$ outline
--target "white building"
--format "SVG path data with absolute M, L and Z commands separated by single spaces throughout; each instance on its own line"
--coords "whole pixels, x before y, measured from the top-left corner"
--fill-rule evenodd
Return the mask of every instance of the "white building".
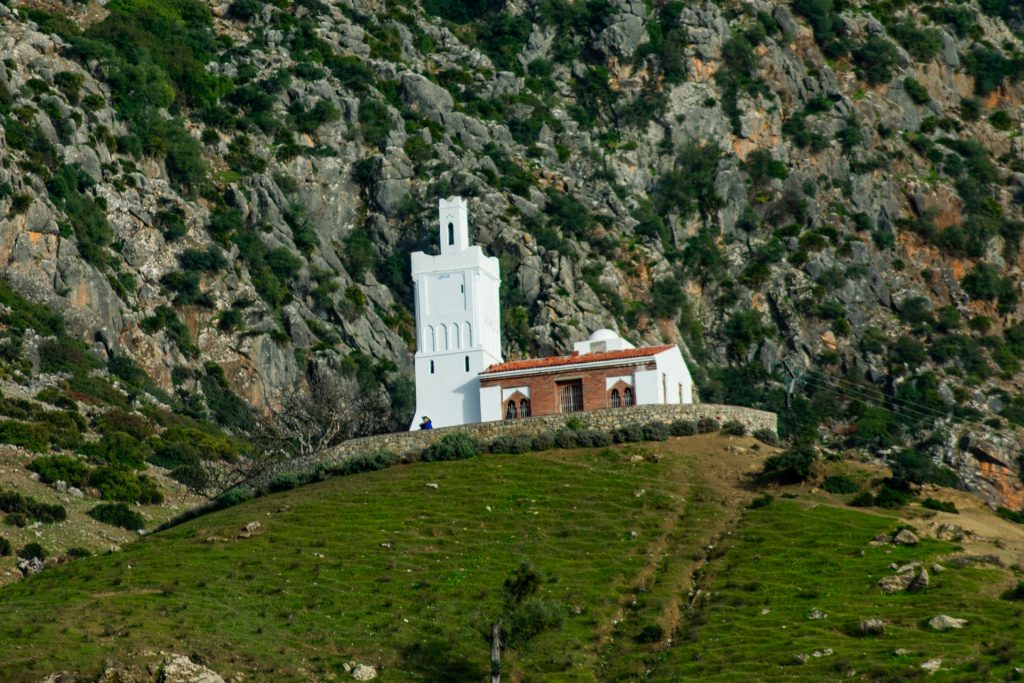
M 417 429 L 424 415 L 430 417 L 434 427 L 439 427 L 529 416 L 649 404 L 693 404 L 693 381 L 678 346 L 670 345 L 636 348 L 610 329 L 597 330 L 587 341 L 577 342 L 571 355 L 503 363 L 500 348 L 499 259 L 485 256 L 479 246 L 469 246 L 466 201 L 456 197 L 439 201 L 439 235 L 442 253 L 436 257 L 419 252 L 412 254 L 412 273 L 415 289 L 417 348 L 415 363 L 417 407 L 411 429 Z
M 415 357 L 415 374 L 417 407 L 411 429 L 417 429 L 424 415 L 429 416 L 435 428 L 480 422 L 479 373 L 494 364 L 502 362 L 500 331 L 500 266 L 497 258 L 486 256 L 479 246 L 470 246 L 469 241 L 467 204 L 461 197 L 439 200 L 439 231 L 440 255 L 434 256 L 419 252 L 411 254 L 411 269 L 415 292 L 417 351 Z

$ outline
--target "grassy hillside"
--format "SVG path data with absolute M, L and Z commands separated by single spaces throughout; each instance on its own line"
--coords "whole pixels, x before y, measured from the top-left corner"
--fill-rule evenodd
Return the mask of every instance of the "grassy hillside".
M 487 646 L 480 632 L 499 609 L 503 582 L 522 561 L 529 561 L 545 577 L 538 594 L 561 611 L 563 624 L 542 632 L 505 660 L 511 680 L 628 680 L 645 676 L 652 680 L 823 680 L 855 672 L 871 680 L 890 680 L 920 675 L 919 663 L 936 656 L 945 660 L 936 680 L 977 680 L 981 671 L 1001 681 L 1019 659 L 1020 604 L 1000 600 L 998 593 L 1014 581 L 1007 570 L 977 567 L 945 570 L 923 594 L 882 596 L 875 584 L 891 562 L 929 561 L 958 549 L 950 543 L 926 540 L 914 549 L 866 545 L 875 534 L 895 530 L 898 519 L 839 506 L 823 493 L 744 509 L 755 494 L 739 486 L 745 472 L 756 470 L 767 449 L 748 438 L 698 436 L 645 445 L 512 456 L 491 456 L 450 463 L 423 463 L 326 481 L 247 503 L 153 535 L 117 554 L 87 559 L 40 574 L 0 592 L 0 679 L 31 682 L 60 669 L 96 674 L 110 656 L 152 649 L 189 653 L 225 675 L 245 672 L 246 680 L 322 680 L 353 659 L 380 667 L 380 681 L 481 681 L 487 674 Z M 930 631 L 920 622 L 940 612 L 971 620 L 965 630 L 943 634 Z M 850 635 L 851 624 L 876 616 L 890 624 L 886 634 L 872 639 Z M 795 665 L 794 655 L 832 647 L 834 654 Z M 830 615 L 819 622 L 807 619 L 814 607 Z M 261 524 L 248 538 L 238 536 L 251 521 Z M 695 579 L 701 595 L 690 600 Z

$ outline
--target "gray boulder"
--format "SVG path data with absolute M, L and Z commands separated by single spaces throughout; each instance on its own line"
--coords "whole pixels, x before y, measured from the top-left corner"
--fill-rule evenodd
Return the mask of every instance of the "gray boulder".
M 860 622 L 859 629 L 862 634 L 869 635 L 881 635 L 885 629 L 885 622 L 880 619 L 874 618 L 869 618 Z
M 928 621 L 928 626 L 935 630 L 944 631 L 963 628 L 968 623 L 966 619 L 955 618 L 947 615 L 937 615 Z
M 896 545 L 910 546 L 915 545 L 919 542 L 918 537 L 912 532 L 907 529 L 902 529 L 894 535 L 891 542 Z

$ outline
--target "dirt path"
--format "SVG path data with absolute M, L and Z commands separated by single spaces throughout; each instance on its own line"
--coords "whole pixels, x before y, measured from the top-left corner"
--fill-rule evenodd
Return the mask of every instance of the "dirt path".
M 761 470 L 765 457 L 777 451 L 749 437 L 727 437 L 716 435 L 701 435 L 647 445 L 648 450 L 670 460 L 671 470 L 664 484 L 680 498 L 680 504 L 664 515 L 659 534 L 649 545 L 646 562 L 630 583 L 636 588 L 625 596 L 610 619 L 598 627 L 598 646 L 611 660 L 616 657 L 613 637 L 626 620 L 633 619 L 635 625 L 646 619 L 660 625 L 662 636 L 646 652 L 656 652 L 671 645 L 673 635 L 684 616 L 702 569 L 722 538 L 735 526 L 744 505 L 755 495 L 744 486 L 750 475 Z M 650 611 L 637 610 L 636 605 L 640 602 L 657 602 Z M 700 537 L 687 536 L 695 527 L 700 529 Z

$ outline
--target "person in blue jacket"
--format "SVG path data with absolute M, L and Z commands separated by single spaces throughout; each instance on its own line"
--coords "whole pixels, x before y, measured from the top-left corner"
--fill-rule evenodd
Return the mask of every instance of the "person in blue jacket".
M 424 416 L 421 422 L 420 427 L 421 430 L 427 430 L 432 429 L 432 422 L 428 416 Z

